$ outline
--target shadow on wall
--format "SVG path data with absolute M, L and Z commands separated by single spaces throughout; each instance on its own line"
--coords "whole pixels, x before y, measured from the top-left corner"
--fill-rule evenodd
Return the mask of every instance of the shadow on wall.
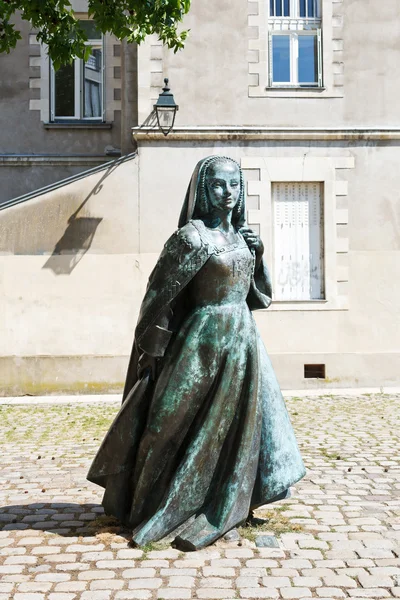
M 90 248 L 94 238 L 97 228 L 102 220 L 102 218 L 88 217 L 77 217 L 78 214 L 91 197 L 96 195 L 102 191 L 105 179 L 112 174 L 114 170 L 118 168 L 119 164 L 115 164 L 106 169 L 103 175 L 77 209 L 69 218 L 67 227 L 63 235 L 57 242 L 51 255 L 42 268 L 45 269 L 51 269 L 55 275 L 69 275 L 81 260 L 86 253 Z

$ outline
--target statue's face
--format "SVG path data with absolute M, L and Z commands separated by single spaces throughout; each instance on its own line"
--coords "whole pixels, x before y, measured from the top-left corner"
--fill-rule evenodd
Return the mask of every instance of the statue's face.
M 213 208 L 223 212 L 232 210 L 238 201 L 240 194 L 240 175 L 238 166 L 231 162 L 223 162 L 221 161 L 214 164 L 209 167 L 206 177 L 206 187 L 210 203 Z

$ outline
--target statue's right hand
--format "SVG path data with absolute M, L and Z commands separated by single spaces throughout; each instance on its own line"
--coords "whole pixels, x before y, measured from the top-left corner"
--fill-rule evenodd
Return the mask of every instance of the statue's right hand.
M 138 362 L 137 373 L 139 379 L 142 378 L 146 371 L 149 370 L 150 372 L 150 377 L 153 381 L 156 377 L 157 358 L 156 358 L 144 352 L 140 357 Z

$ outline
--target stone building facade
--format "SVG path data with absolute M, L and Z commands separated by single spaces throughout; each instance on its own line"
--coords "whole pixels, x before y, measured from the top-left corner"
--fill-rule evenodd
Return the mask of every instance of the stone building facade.
M 274 285 L 274 303 L 255 316 L 283 388 L 297 389 L 307 387 L 392 386 L 399 385 L 400 215 L 397 197 L 400 127 L 396 97 L 400 88 L 399 55 L 396 33 L 400 18 L 397 0 L 248 0 L 204 0 L 194 4 L 183 25 L 191 31 L 185 49 L 175 55 L 151 37 L 136 50 L 106 36 L 102 43 L 102 102 L 100 118 L 85 117 L 86 104 L 76 96 L 73 118 L 57 118 L 54 77 L 45 51 L 27 29 L 22 43 L 11 55 L 0 58 L 0 72 L 4 92 L 0 98 L 5 125 L 0 132 L 0 172 L 3 176 L 0 218 L 0 262 L 4 320 L 0 340 L 0 372 L 4 393 L 119 389 L 122 385 L 136 317 L 148 274 L 168 236 L 174 231 L 190 176 L 196 162 L 209 154 L 229 155 L 241 163 L 247 179 L 248 223 L 262 235 Z M 151 112 L 167 76 L 179 107 L 174 131 L 165 138 L 152 123 Z M 85 5 L 76 5 L 85 19 Z

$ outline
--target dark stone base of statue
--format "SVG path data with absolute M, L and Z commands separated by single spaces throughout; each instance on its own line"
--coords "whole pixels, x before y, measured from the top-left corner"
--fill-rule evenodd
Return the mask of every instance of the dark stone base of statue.
M 269 359 L 250 310 L 267 308 L 271 300 L 270 279 L 259 250 L 262 245 L 258 237 L 244 228 L 244 185 L 239 167 L 232 160 L 210 157 L 198 165 L 191 182 L 178 230 L 167 243 L 151 276 L 140 314 L 124 394 L 124 401 L 89 471 L 88 479 L 106 488 L 103 501 L 104 510 L 133 529 L 133 543 L 139 546 L 161 539 L 180 527 L 174 543 L 182 550 L 197 550 L 210 544 L 246 520 L 251 509 L 284 497 L 289 487 L 303 476 L 305 471 L 282 395 Z M 144 359 L 151 365 L 150 356 L 157 367 L 141 369 Z M 229 221 L 223 220 L 229 208 Z M 233 191 L 238 180 L 238 192 Z

